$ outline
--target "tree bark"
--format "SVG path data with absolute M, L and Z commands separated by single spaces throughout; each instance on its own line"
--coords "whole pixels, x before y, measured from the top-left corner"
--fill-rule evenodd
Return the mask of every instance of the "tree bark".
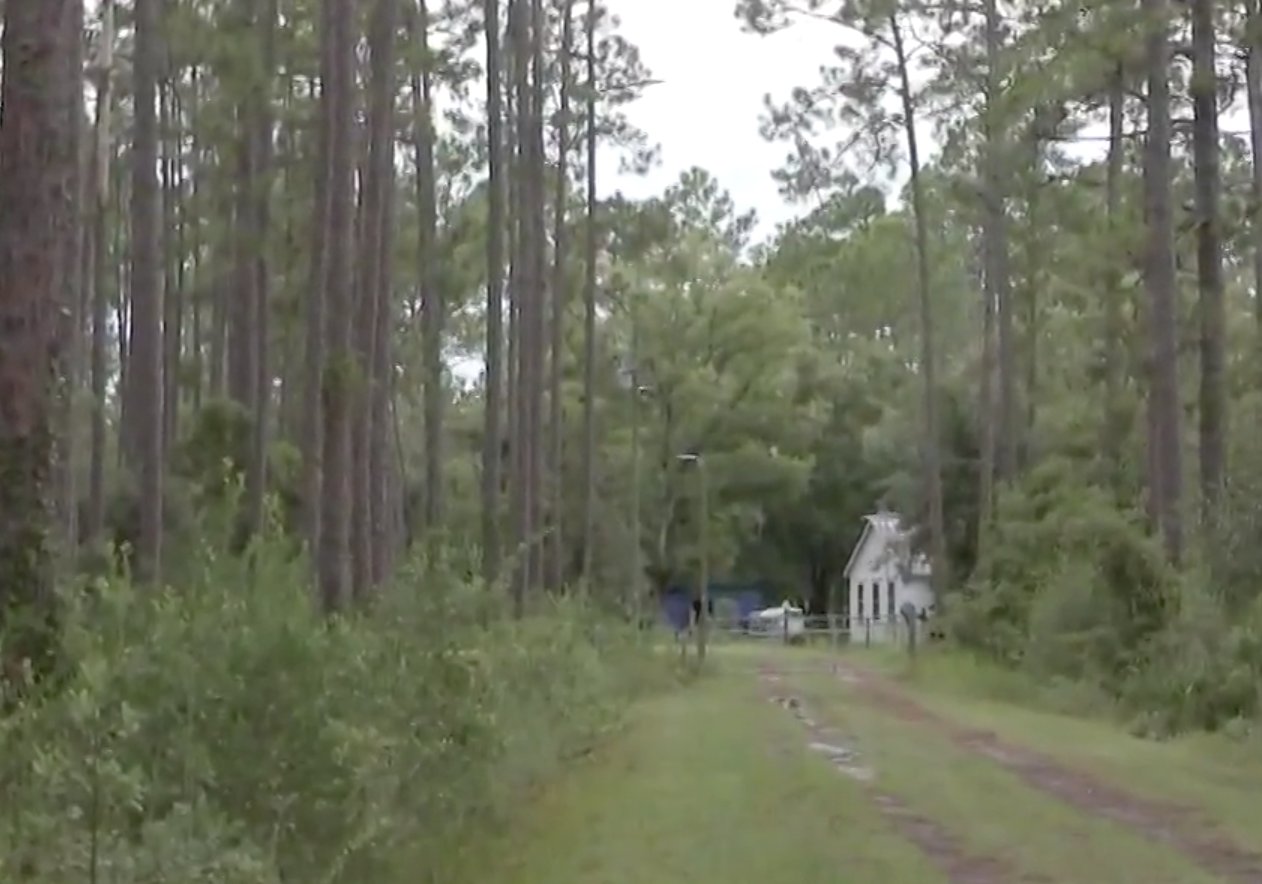
M 915 102 L 910 79 L 909 62 L 897 13 L 890 13 L 889 22 L 898 71 L 899 89 L 910 168 L 910 185 L 915 235 L 921 335 L 920 369 L 923 381 L 923 477 L 931 537 L 932 580 L 935 594 L 940 603 L 950 585 L 948 558 L 946 551 L 945 523 L 941 463 L 935 338 L 934 334 L 932 280 L 928 226 L 916 128 Z
M 527 351 L 530 380 L 526 405 L 530 430 L 528 470 L 530 492 L 527 498 L 528 519 L 531 528 L 528 581 L 531 588 L 538 590 L 544 586 L 543 530 L 546 489 L 544 470 L 546 459 L 544 425 L 545 361 L 547 348 L 546 323 L 549 296 L 546 225 L 546 184 L 548 173 L 545 145 L 545 97 L 547 90 L 544 46 L 547 29 L 547 20 L 543 0 L 531 0 L 530 43 L 530 121 L 528 149 L 529 165 L 528 223 L 531 230 L 530 249 L 530 346 Z
M 268 478 L 268 454 L 273 394 L 270 352 L 271 306 L 271 276 L 268 247 L 271 235 L 270 188 L 273 159 L 273 122 L 272 79 L 269 75 L 261 86 L 250 113 L 249 148 L 254 154 L 253 165 L 255 176 L 249 209 L 253 218 L 252 224 L 258 235 L 252 262 L 254 371 L 253 409 L 247 479 L 247 526 L 252 533 L 263 529 Z M 279 12 L 278 0 L 259 0 L 255 23 L 262 71 L 270 72 L 276 69 L 276 34 Z
M 1144 146 L 1143 169 L 1144 203 L 1147 238 L 1144 260 L 1144 286 L 1148 301 L 1150 387 L 1148 397 L 1149 423 L 1149 492 L 1168 556 L 1176 562 L 1181 559 L 1183 546 L 1182 505 L 1182 467 L 1177 338 L 1177 299 L 1173 234 L 1170 85 L 1169 76 L 1168 0 L 1142 0 L 1142 9 L 1151 25 L 1146 41 L 1148 133 Z
M 379 312 L 387 307 L 382 292 L 388 278 L 390 257 L 386 200 L 393 185 L 395 75 L 394 70 L 395 33 L 398 9 L 397 0 L 375 0 L 369 26 L 370 76 L 368 159 L 364 206 L 364 229 L 361 243 L 356 334 L 362 394 L 356 404 L 352 547 L 352 594 L 362 599 L 374 584 L 374 567 L 382 507 L 374 483 L 374 458 L 379 449 L 375 439 L 386 430 L 380 425 L 377 404 L 384 378 L 377 375 L 377 349 L 385 345 L 379 338 Z
M 1103 419 L 1101 425 L 1101 451 L 1107 485 L 1120 492 L 1122 472 L 1122 449 L 1127 431 L 1125 416 L 1121 410 L 1124 358 L 1123 336 L 1125 327 L 1121 278 L 1115 261 L 1106 258 L 1104 269 L 1104 295 L 1102 336 L 1104 381 Z M 1125 103 L 1125 83 L 1123 66 L 1118 64 L 1110 81 L 1108 101 L 1109 141 L 1106 163 L 1106 204 L 1107 228 L 1115 249 L 1124 227 L 1121 215 L 1121 190 L 1124 172 L 1125 146 L 1123 138 Z
M 354 239 L 354 134 L 355 130 L 354 79 L 355 16 L 353 0 L 322 0 L 321 43 L 321 76 L 327 125 L 330 133 L 327 176 L 328 194 L 325 247 L 325 290 L 330 321 L 326 333 L 327 351 L 322 373 L 323 429 L 323 469 L 318 564 L 320 592 L 326 612 L 340 611 L 348 601 L 350 505 L 351 371 L 353 360 L 349 323 L 344 320 L 353 310 L 353 270 L 351 256 Z
M 135 573 L 140 580 L 154 583 L 161 578 L 161 560 L 163 493 L 163 364 L 163 281 L 158 171 L 159 139 L 157 112 L 157 86 L 163 59 L 158 0 L 136 0 L 134 127 L 131 178 L 131 303 L 133 330 L 129 362 L 130 388 L 135 406 L 132 416 L 136 443 L 134 468 L 138 478 L 140 521 L 136 550 Z
M 66 62 L 78 56 L 83 24 L 82 0 L 8 0 L 3 13 L 1 104 L 5 112 L 0 131 L 0 576 L 0 627 L 8 631 L 4 672 L 21 671 L 24 658 L 39 672 L 48 668 L 56 639 L 49 633 L 52 601 L 51 487 L 54 452 L 53 412 L 58 356 L 57 308 L 65 289 L 65 274 L 76 271 L 63 262 L 70 237 L 75 236 L 72 196 L 77 156 L 72 120 L 66 110 L 81 101 L 81 73 Z
M 1193 105 L 1193 153 L 1197 241 L 1197 275 L 1201 332 L 1200 349 L 1199 444 L 1200 515 L 1206 541 L 1213 543 L 1224 477 L 1226 407 L 1225 351 L 1225 306 L 1219 209 L 1220 195 L 1219 137 L 1215 10 L 1212 0 L 1191 0 L 1193 70 L 1190 88 Z
M 90 438 L 89 485 L 86 536 L 90 544 L 97 544 L 103 539 L 105 518 L 105 489 L 106 419 L 108 323 L 110 278 L 109 192 L 112 151 L 110 121 L 112 108 L 114 19 L 114 0 L 104 0 L 101 10 L 101 31 L 92 73 L 97 93 L 94 126 L 94 145 L 91 174 L 93 195 L 91 219 L 92 289 L 90 360 L 92 411 Z
M 424 365 L 424 407 L 425 461 L 424 529 L 430 553 L 436 553 L 441 541 L 445 510 L 443 463 L 444 459 L 445 362 L 442 351 L 446 322 L 446 294 L 442 289 L 438 264 L 443 258 L 436 249 L 438 226 L 435 183 L 435 139 L 432 92 L 432 65 L 428 43 L 429 15 L 426 3 L 422 0 L 417 9 L 416 34 L 421 49 L 419 65 L 413 76 L 413 101 L 418 223 L 418 253 L 422 308 L 422 345 Z
M 500 472 L 502 439 L 504 370 L 503 363 L 503 283 L 505 211 L 502 64 L 500 48 L 500 0 L 484 0 L 487 81 L 488 207 L 485 369 L 484 373 L 485 403 L 481 499 L 483 577 L 489 585 L 500 577 Z
M 1012 482 L 1017 475 L 1020 434 L 1018 429 L 1016 391 L 1015 304 L 1012 292 L 1006 190 L 1007 146 L 1004 142 L 1004 129 L 997 117 L 1003 78 L 999 68 L 1003 47 L 1002 20 L 997 0 L 985 0 L 986 106 L 984 112 L 984 201 L 986 217 L 986 280 L 996 317 L 998 398 L 997 433 L 997 474 L 1000 482 Z
M 559 106 L 556 121 L 558 150 L 555 174 L 553 256 L 551 296 L 550 354 L 548 386 L 550 411 L 549 426 L 548 474 L 551 494 L 549 504 L 550 521 L 545 560 L 547 567 L 546 584 L 559 590 L 564 582 L 564 489 L 563 462 L 565 433 L 562 380 L 565 316 L 567 303 L 568 215 L 568 187 L 571 122 L 570 88 L 574 22 L 574 0 L 564 0 L 560 52 Z
M 598 258 L 597 203 L 597 151 L 598 141 L 596 124 L 597 91 L 596 34 L 598 19 L 598 6 L 593 1 L 589 6 L 585 23 L 587 96 L 585 106 L 586 148 L 586 207 L 584 273 L 583 390 L 583 496 L 582 579 L 585 585 L 590 583 L 594 559 L 596 507 L 596 424 L 595 419 L 597 262 Z
M 531 486 L 532 434 L 529 403 L 531 384 L 531 318 L 533 231 L 530 224 L 531 129 L 530 46 L 531 13 L 529 0 L 510 0 L 508 30 L 512 66 L 515 148 L 511 210 L 514 235 L 510 277 L 512 312 L 513 383 L 510 389 L 510 406 L 513 417 L 510 435 L 511 470 L 510 475 L 510 507 L 517 558 L 513 579 L 514 612 L 519 616 L 523 613 L 527 594 L 530 585 L 533 525 L 530 520 L 533 490 Z

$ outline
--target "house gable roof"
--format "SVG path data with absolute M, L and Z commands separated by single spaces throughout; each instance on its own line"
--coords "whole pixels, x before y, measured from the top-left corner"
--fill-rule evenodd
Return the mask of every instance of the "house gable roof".
M 883 511 L 864 516 L 864 526 L 860 536 L 853 548 L 843 570 L 843 578 L 848 579 L 862 552 L 872 539 L 878 539 L 888 548 L 891 542 L 897 543 L 895 554 L 898 559 L 897 566 L 904 579 L 919 578 L 927 578 L 930 573 L 929 562 L 923 554 L 913 552 L 900 542 L 908 540 L 908 534 L 902 529 L 900 517 L 894 513 Z
M 899 518 L 895 513 L 882 512 L 864 516 L 864 526 L 860 536 L 853 548 L 843 570 L 843 577 L 849 577 L 854 566 L 857 562 L 860 554 L 874 535 L 878 535 L 885 538 L 894 537 L 900 535 Z

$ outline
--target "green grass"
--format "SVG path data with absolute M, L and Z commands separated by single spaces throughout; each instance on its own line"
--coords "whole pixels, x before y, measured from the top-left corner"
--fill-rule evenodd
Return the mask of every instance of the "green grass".
M 466 880 L 510 884 L 766 884 L 773 881 L 813 884 L 941 884 L 945 880 L 883 823 L 859 788 L 806 749 L 807 738 L 794 720 L 765 702 L 742 657 L 718 653 L 720 672 L 685 688 L 643 703 L 635 710 L 625 737 L 575 768 L 526 807 L 508 833 L 482 851 L 483 859 Z
M 956 653 L 935 650 L 919 659 L 914 674 L 907 673 L 905 658 L 876 654 L 853 657 L 854 662 L 882 668 L 900 677 L 905 687 L 929 708 L 950 719 L 975 728 L 984 729 L 1078 767 L 1137 794 L 1197 808 L 1205 819 L 1243 845 L 1262 845 L 1262 817 L 1257 812 L 1258 795 L 1262 793 L 1262 748 L 1256 739 L 1236 743 L 1224 737 L 1203 734 L 1162 742 L 1141 739 L 1128 734 L 1121 725 L 1104 717 L 1087 718 L 1019 705 L 1015 701 L 1031 703 L 1030 681 L 1018 674 L 1004 672 Z
M 715 648 L 705 678 L 637 705 L 622 736 L 572 768 L 522 807 L 507 831 L 475 847 L 476 862 L 460 880 L 471 884 L 762 884 L 777 880 L 806 884 L 945 884 L 942 874 L 885 823 L 862 788 L 805 748 L 810 736 L 792 717 L 767 703 L 755 677 L 761 665 L 771 661 L 825 723 L 838 725 L 877 774 L 877 787 L 950 834 L 967 853 L 1006 861 L 1017 877 L 1054 884 L 1210 884 L 1222 880 L 1197 869 L 1177 853 L 1110 821 L 1084 814 L 1032 788 L 992 761 L 971 754 L 931 728 L 909 724 L 862 702 L 848 685 L 823 671 L 829 654 L 805 649 L 736 644 Z M 1010 678 L 936 652 L 926 653 L 905 687 L 937 712 L 1064 759 L 1136 791 L 1196 804 L 1244 844 L 1262 843 L 1262 822 L 1253 811 L 1262 783 L 1262 762 L 1238 749 L 1226 758 L 1222 742 L 1203 739 L 1161 744 L 1137 741 L 1113 725 L 1028 709 L 992 698 L 1016 690 Z M 900 659 L 887 653 L 850 651 L 839 658 L 900 674 Z
M 967 695 L 1036 710 L 1065 713 L 1071 716 L 1113 720 L 1117 711 L 1102 694 L 1089 686 L 1061 679 L 1050 683 L 1041 682 L 1022 672 L 999 667 L 966 653 L 940 647 L 922 649 L 915 661 L 911 661 L 904 650 L 891 648 L 855 649 L 850 659 L 859 664 L 888 673 L 915 687 L 934 692 Z
M 876 770 L 881 788 L 899 796 L 911 809 L 945 827 L 972 853 L 1004 859 L 1019 871 L 1051 884 L 1081 884 L 1092 880 L 1117 884 L 1211 884 L 1219 879 L 1201 872 L 1171 850 L 1154 844 L 1111 822 L 1090 818 L 1031 788 L 990 761 L 973 756 L 932 731 L 889 717 L 854 699 L 846 685 L 829 675 L 793 675 L 788 682 L 803 693 L 815 714 L 853 739 L 865 762 Z

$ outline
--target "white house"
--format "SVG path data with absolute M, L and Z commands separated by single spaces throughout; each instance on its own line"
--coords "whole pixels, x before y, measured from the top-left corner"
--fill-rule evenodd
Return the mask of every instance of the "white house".
M 900 609 L 905 602 L 913 603 L 918 612 L 929 613 L 933 604 L 929 560 L 922 554 L 911 552 L 908 533 L 901 528 L 898 514 L 883 511 L 865 517 L 863 530 L 851 553 L 843 572 L 848 588 L 851 640 L 864 640 L 869 634 L 873 642 L 893 640 L 901 626 Z

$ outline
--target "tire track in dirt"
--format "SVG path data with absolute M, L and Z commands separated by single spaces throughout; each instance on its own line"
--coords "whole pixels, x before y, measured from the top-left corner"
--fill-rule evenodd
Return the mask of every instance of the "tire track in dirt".
M 838 772 L 860 782 L 869 799 L 894 832 L 918 849 L 953 884 L 1049 884 L 1046 877 L 1020 873 L 1004 860 L 970 853 L 954 835 L 935 821 L 915 812 L 897 797 L 875 787 L 876 772 L 863 766 L 853 744 L 836 729 L 823 725 L 805 706 L 801 697 L 787 691 L 778 670 L 763 665 L 760 670 L 760 679 L 768 700 L 789 711 L 803 727 L 809 738 L 808 748 L 825 755 Z
M 883 676 L 857 667 L 833 665 L 833 673 L 849 685 L 855 694 L 874 708 L 912 724 L 932 729 L 967 751 L 987 759 L 1021 779 L 1028 786 L 1057 799 L 1083 813 L 1123 825 L 1145 838 L 1173 849 L 1208 872 L 1236 884 L 1262 884 L 1262 853 L 1245 849 L 1215 831 L 1194 810 L 1136 795 L 1085 771 L 1004 738 L 994 732 L 968 728 L 929 709 Z

